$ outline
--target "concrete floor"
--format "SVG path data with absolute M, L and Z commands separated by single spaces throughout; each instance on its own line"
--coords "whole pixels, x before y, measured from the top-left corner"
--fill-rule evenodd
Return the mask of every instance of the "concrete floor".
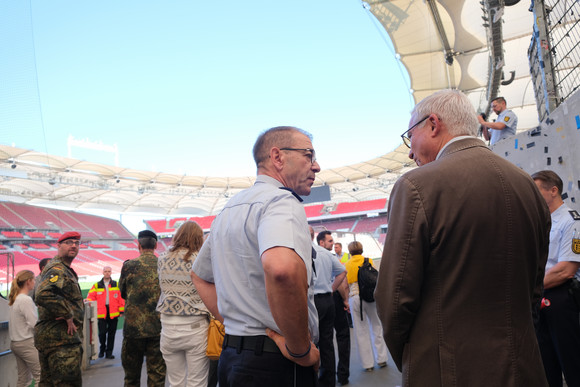
M 91 361 L 91 365 L 83 373 L 83 386 L 88 387 L 100 387 L 104 386 L 119 387 L 123 386 L 124 372 L 121 363 L 122 330 L 119 330 L 116 336 L 114 353 L 115 359 L 106 359 L 104 358 Z M 358 386 L 373 387 L 377 386 L 386 387 L 396 387 L 401 385 L 401 374 L 396 368 L 389 355 L 388 367 L 380 369 L 376 366 L 373 372 L 364 372 L 359 359 L 358 350 L 354 338 L 352 328 L 351 330 L 351 346 L 350 381 L 349 386 Z M 141 385 L 146 387 L 146 373 L 144 364 L 141 381 Z M 165 386 L 170 386 L 167 382 Z

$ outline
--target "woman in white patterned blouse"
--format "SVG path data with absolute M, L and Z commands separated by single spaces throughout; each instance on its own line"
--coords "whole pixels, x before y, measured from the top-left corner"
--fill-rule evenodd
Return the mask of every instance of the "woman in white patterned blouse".
M 158 260 L 158 271 L 161 293 L 157 308 L 161 315 L 161 322 L 162 326 L 160 348 L 167 366 L 167 375 L 170 385 L 174 387 L 182 387 L 207 386 L 208 379 L 209 360 L 206 356 L 208 323 L 209 312 L 203 303 L 191 280 L 190 273 L 191 267 L 203 243 L 203 231 L 197 223 L 189 221 L 180 226 L 172 241 L 172 245 L 167 252 L 161 255 Z

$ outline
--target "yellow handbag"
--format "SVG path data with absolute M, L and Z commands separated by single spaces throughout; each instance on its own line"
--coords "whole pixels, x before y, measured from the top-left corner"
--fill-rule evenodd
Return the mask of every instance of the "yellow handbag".
M 212 317 L 209 322 L 208 333 L 208 341 L 207 345 L 206 356 L 211 360 L 218 360 L 221 354 L 225 333 L 225 328 L 223 324 L 218 320 Z

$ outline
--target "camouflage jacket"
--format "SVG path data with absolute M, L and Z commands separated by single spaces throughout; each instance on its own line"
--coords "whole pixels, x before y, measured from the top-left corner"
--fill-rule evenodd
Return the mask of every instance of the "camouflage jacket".
M 160 315 L 156 310 L 157 303 L 160 296 L 160 288 L 157 269 L 157 257 L 152 253 L 146 252 L 137 258 L 125 261 L 122 268 L 119 283 L 119 288 L 121 292 L 121 297 L 126 300 L 125 309 L 124 336 L 131 338 L 143 338 L 160 336 L 161 328 Z
M 38 307 L 39 318 L 35 328 L 35 346 L 41 350 L 63 345 L 81 343 L 83 334 L 84 303 L 76 272 L 57 256 L 50 261 L 42 272 L 35 293 L 35 301 Z M 68 335 L 66 319 L 72 318 L 78 331 L 72 335 Z

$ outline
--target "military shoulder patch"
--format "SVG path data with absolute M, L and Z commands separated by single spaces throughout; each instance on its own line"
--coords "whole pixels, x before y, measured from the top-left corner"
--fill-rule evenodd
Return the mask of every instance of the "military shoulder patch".
M 51 275 L 50 279 L 48 280 L 52 283 L 54 283 L 58 281 L 58 275 Z
M 580 213 L 579 215 L 578 211 L 574 210 L 570 210 L 569 212 L 573 219 L 576 221 L 580 220 Z

